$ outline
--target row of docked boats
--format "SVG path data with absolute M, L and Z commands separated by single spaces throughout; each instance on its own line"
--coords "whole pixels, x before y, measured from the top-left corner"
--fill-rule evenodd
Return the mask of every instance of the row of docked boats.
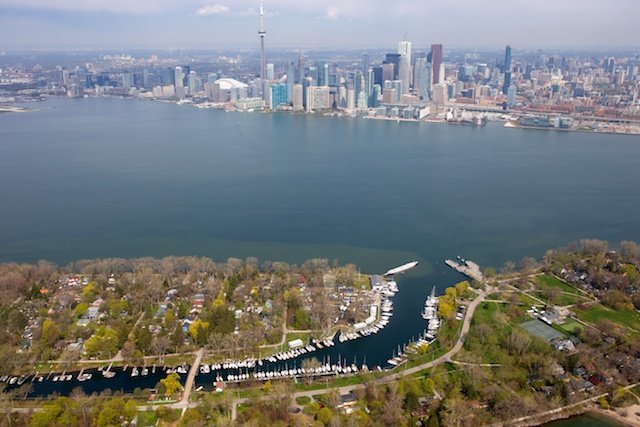
M 426 299 L 422 313 L 422 318 L 428 321 L 427 329 L 426 338 L 432 342 L 435 340 L 436 333 L 440 326 L 440 321 L 438 317 L 438 300 L 435 294 L 435 286 L 434 286 L 430 295 Z

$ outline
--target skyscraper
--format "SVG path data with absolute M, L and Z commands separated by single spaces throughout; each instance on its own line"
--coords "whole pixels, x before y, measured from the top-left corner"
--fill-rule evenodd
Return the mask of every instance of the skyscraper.
M 266 35 L 266 31 L 264 25 L 264 13 L 263 4 L 262 0 L 260 2 L 260 7 L 259 11 L 260 15 L 260 23 L 258 33 L 260 38 L 261 46 L 260 69 L 260 77 L 263 81 L 265 77 L 265 63 L 264 40 L 264 36 Z
M 401 55 L 399 53 L 393 54 L 395 53 L 387 53 L 385 59 L 386 60 L 382 63 L 385 64 L 393 64 L 393 77 L 389 80 L 394 80 L 398 79 L 399 73 L 399 67 Z
M 432 84 L 436 84 L 440 83 L 440 78 L 444 79 L 444 76 L 440 76 L 441 72 L 443 45 L 441 44 L 431 44 L 431 59 L 433 79 L 432 80 Z
M 400 54 L 399 69 L 398 77 L 402 82 L 402 94 L 409 93 L 409 89 L 411 77 L 411 42 L 405 40 L 398 43 L 398 53 Z
M 503 73 L 506 73 L 511 71 L 511 46 L 507 45 L 505 49 L 505 54 L 503 66 Z

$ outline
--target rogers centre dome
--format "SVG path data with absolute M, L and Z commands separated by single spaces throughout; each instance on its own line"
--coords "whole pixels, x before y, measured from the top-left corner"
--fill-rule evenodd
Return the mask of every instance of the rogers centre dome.
M 246 84 L 231 78 L 223 78 L 216 80 L 215 83 L 218 84 L 221 90 L 226 90 L 246 88 L 248 87 Z

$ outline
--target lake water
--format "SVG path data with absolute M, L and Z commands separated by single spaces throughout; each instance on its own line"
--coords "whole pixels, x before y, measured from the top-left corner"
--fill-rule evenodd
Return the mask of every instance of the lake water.
M 443 259 L 459 255 L 493 268 L 529 256 L 541 257 L 546 249 L 560 246 L 580 238 L 640 241 L 640 137 L 513 129 L 492 122 L 483 128 L 283 114 L 231 113 L 153 102 L 101 98 L 97 99 L 54 99 L 28 106 L 38 109 L 27 114 L 0 114 L 0 261 L 33 261 L 44 258 L 61 263 L 83 258 L 182 255 L 203 255 L 222 261 L 233 256 L 299 262 L 316 256 L 359 264 L 363 272 L 379 273 L 414 258 L 422 263 L 399 282 L 401 291 L 395 298 L 395 316 L 387 328 L 377 335 L 334 347 L 333 355 L 374 365 L 385 362 L 395 348 L 423 330 L 424 324 L 419 315 L 425 297 L 434 284 L 441 290 L 462 278 L 443 264 Z

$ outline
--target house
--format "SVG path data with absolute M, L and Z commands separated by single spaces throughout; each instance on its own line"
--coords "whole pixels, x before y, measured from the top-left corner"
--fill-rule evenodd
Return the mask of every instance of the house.
M 349 414 L 353 412 L 354 408 L 357 404 L 357 397 L 352 393 L 348 393 L 340 396 L 340 404 L 338 404 L 336 408 L 340 411 L 345 414 Z

